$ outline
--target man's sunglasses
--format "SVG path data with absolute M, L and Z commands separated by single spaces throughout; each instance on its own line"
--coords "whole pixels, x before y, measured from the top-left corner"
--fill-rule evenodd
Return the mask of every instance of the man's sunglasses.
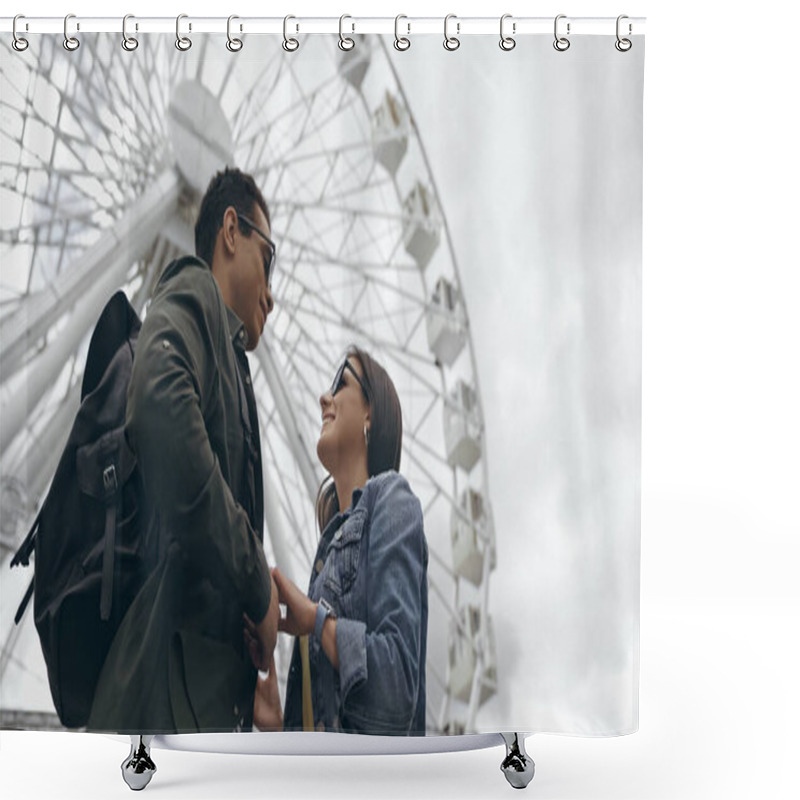
M 245 223 L 245 226 L 256 232 L 269 246 L 269 257 L 265 259 L 264 265 L 265 275 L 268 287 L 271 289 L 272 274 L 276 256 L 276 244 L 250 219 L 242 214 L 237 214 L 240 224 L 240 228 L 242 228 L 241 223 Z M 242 233 L 246 235 L 247 231 L 242 229 Z
M 342 363 L 337 372 L 330 389 L 331 395 L 334 396 L 342 389 L 346 386 L 345 375 L 344 377 L 345 370 L 349 370 L 355 378 L 361 388 L 365 398 L 369 403 L 369 396 L 365 385 L 347 358 Z

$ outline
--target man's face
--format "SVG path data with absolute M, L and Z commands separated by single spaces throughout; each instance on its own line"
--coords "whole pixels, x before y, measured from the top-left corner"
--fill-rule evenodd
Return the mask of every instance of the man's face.
M 267 241 L 242 221 L 237 228 L 236 234 L 237 238 L 230 281 L 231 293 L 231 308 L 243 322 L 248 336 L 247 350 L 253 350 L 257 345 L 268 316 L 274 308 L 274 302 L 267 278 L 267 270 L 271 256 L 271 247 Z M 255 204 L 252 220 L 258 228 L 271 238 L 270 228 L 262 209 Z M 248 231 L 249 235 L 243 235 L 242 229 Z

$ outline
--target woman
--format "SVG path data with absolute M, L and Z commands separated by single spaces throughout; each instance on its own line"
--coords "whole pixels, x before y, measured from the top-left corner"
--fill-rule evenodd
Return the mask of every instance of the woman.
M 296 636 L 287 682 L 285 710 L 282 716 L 273 660 L 268 678 L 259 680 L 254 709 L 255 723 L 260 729 L 321 730 L 381 734 L 425 734 L 428 549 L 424 533 L 421 505 L 399 472 L 402 437 L 402 415 L 396 391 L 385 370 L 364 351 L 351 346 L 329 390 L 320 399 L 322 426 L 317 447 L 318 458 L 330 474 L 319 490 L 316 508 L 321 537 L 306 595 L 276 568 L 272 573 L 287 615 L 279 623 L 279 630 Z M 254 663 L 262 663 L 255 638 L 247 637 Z

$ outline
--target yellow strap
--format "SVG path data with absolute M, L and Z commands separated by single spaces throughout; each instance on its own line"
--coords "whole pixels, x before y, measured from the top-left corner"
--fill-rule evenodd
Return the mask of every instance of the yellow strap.
M 308 635 L 299 636 L 299 641 L 302 669 L 302 707 L 303 731 L 314 731 L 314 719 L 312 701 Z

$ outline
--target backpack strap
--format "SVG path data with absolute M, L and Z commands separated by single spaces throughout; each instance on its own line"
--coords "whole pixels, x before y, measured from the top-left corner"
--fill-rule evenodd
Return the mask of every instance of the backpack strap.
M 28 533 L 9 564 L 11 568 L 18 565 L 29 566 L 30 558 L 35 546 L 36 536 L 39 526 L 42 511 L 41 507 Z M 15 615 L 14 621 L 17 626 L 24 614 L 33 593 L 34 587 L 34 578 L 32 578 L 25 594 Z
M 35 541 L 41 517 L 42 510 L 41 506 L 36 517 L 28 533 L 10 563 L 10 568 L 20 565 L 28 567 L 30 558 L 35 546 Z
M 18 625 L 24 614 L 34 590 L 35 575 L 31 580 L 21 603 L 15 615 L 14 621 L 15 625 Z
M 113 580 L 114 556 L 117 522 L 117 504 L 118 483 L 115 467 L 113 463 L 104 469 L 103 476 L 105 515 L 103 567 L 102 571 L 100 612 L 101 620 L 106 621 L 110 618 L 113 595 Z

